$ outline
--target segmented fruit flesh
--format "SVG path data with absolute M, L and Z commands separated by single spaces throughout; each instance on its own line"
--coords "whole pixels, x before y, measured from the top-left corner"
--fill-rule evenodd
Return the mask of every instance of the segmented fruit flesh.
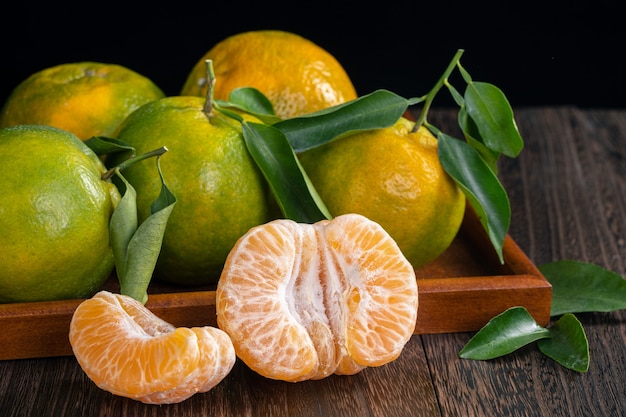
M 175 327 L 156 316 L 142 304 L 127 296 L 101 291 L 93 297 L 82 302 L 73 315 L 70 327 L 70 341 L 77 360 L 89 378 L 99 387 L 114 394 L 131 398 L 147 403 L 159 404 L 179 402 L 198 392 L 206 392 L 224 379 L 234 365 L 236 358 L 232 343 L 226 333 L 216 327 Z
M 216 305 L 218 326 L 230 335 L 238 356 L 252 369 L 269 378 L 293 381 L 323 378 L 331 374 L 354 374 L 368 366 L 379 366 L 396 359 L 413 333 L 417 316 L 418 292 L 414 269 L 402 254 L 397 245 L 379 225 L 357 214 L 349 214 L 313 224 L 303 224 L 281 219 L 253 228 L 239 240 L 229 255 L 217 286 Z

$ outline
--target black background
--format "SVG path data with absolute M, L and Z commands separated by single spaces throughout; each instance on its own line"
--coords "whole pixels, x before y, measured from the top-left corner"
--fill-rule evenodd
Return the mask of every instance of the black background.
M 29 2 L 14 5 L 10 12 L 3 12 L 0 36 L 3 51 L 0 98 L 5 98 L 17 84 L 33 72 L 56 64 L 89 60 L 121 64 L 149 77 L 169 95 L 177 95 L 191 67 L 215 43 L 232 34 L 253 29 L 280 29 L 294 32 L 310 39 L 329 51 L 344 65 L 360 95 L 383 87 L 407 98 L 426 94 L 440 76 L 457 49 L 465 49 L 461 62 L 475 80 L 493 83 L 502 89 L 513 106 L 554 105 L 574 105 L 590 108 L 626 108 L 624 49 L 626 39 L 623 15 L 617 1 L 519 2 L 479 3 L 457 2 L 390 1 L 373 4 L 336 2 L 299 3 L 206 1 L 202 2 L 125 3 L 93 3 L 33 5 Z M 453 103 L 446 92 L 438 95 L 434 105 L 444 106 Z M 453 85 L 461 90 L 463 86 L 452 78 Z

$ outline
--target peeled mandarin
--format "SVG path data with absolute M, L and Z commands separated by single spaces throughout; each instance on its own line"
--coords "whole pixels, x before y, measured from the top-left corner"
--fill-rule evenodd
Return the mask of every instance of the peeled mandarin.
M 71 320 L 69 338 L 76 359 L 89 378 L 99 387 L 111 393 L 151 404 L 179 403 L 197 393 L 207 392 L 224 379 L 234 365 L 236 358 L 232 343 L 227 334 L 215 327 L 176 327 L 156 316 L 144 305 L 130 297 L 101 290 L 91 298 L 84 301 L 77 307 Z
M 395 242 L 380 225 L 358 214 L 346 214 L 329 221 L 307 224 L 280 219 L 253 228 L 240 239 L 230 253 L 217 286 L 216 307 L 218 326 L 231 337 L 237 355 L 252 369 L 265 377 L 293 382 L 311 379 L 320 379 L 332 374 L 354 374 L 369 366 L 380 366 L 396 359 L 414 331 L 417 316 L 418 290 L 414 270 Z

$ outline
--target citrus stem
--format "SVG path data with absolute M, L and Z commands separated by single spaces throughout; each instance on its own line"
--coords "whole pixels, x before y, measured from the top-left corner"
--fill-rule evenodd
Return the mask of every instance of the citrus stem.
M 205 104 L 203 108 L 203 112 L 208 116 L 212 113 L 214 95 L 215 75 L 212 60 L 208 59 L 205 61 L 207 73 L 207 88 L 206 99 Z
M 106 172 L 102 174 L 101 179 L 106 180 L 112 177 L 117 170 L 122 170 L 127 168 L 135 163 L 151 157 L 157 156 L 157 157 L 162 155 L 169 150 L 164 146 L 145 153 L 141 155 L 130 158 L 124 161 L 115 167 L 110 168 Z
M 419 117 L 416 122 L 411 132 L 416 132 L 421 125 L 426 121 L 427 115 L 428 112 L 436 95 L 439 91 L 445 84 L 447 82 L 448 78 L 454 69 L 458 64 L 461 56 L 464 52 L 464 49 L 459 49 L 453 57 L 448 66 L 442 75 L 437 82 L 429 92 L 426 96 L 422 110 Z

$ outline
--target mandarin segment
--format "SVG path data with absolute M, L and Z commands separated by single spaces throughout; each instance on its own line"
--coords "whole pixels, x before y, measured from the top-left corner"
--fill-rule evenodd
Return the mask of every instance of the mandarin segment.
M 346 283 L 344 287 L 345 301 L 342 306 L 347 309 L 343 323 L 348 355 L 362 366 L 378 366 L 397 358 L 409 337 L 413 334 L 417 317 L 417 309 L 416 282 L 413 268 L 400 253 L 395 241 L 391 239 L 384 229 L 372 221 L 363 221 L 363 217 L 354 215 L 343 215 L 338 217 L 320 230 L 324 233 L 325 239 L 335 255 L 336 269 L 344 271 Z
M 398 246 L 380 225 L 360 215 L 348 214 L 330 220 L 307 225 L 282 218 L 253 228 L 238 241 L 228 257 L 217 287 L 216 296 L 217 321 L 220 328 L 230 335 L 237 355 L 253 370 L 266 377 L 294 382 L 310 379 L 320 379 L 332 374 L 354 374 L 369 366 L 380 366 L 396 358 L 413 333 L 417 316 L 418 292 L 414 269 L 402 254 Z
M 224 270 L 228 271 L 226 281 L 227 285 L 219 285 L 225 277 L 222 273 L 216 292 L 216 308 L 218 312 L 218 326 L 239 342 L 236 346 L 238 356 L 253 369 L 265 370 L 264 375 L 271 378 L 293 380 L 310 377 L 315 371 L 317 356 L 315 348 L 305 328 L 296 318 L 293 312 L 293 298 L 288 299 L 286 294 L 293 294 L 292 272 L 298 265 L 302 236 L 299 236 L 299 228 L 294 222 L 275 221 L 251 229 L 235 246 L 227 259 Z
M 184 400 L 198 392 L 206 392 L 223 380 L 233 367 L 236 357 L 230 338 L 222 330 L 212 327 L 177 328 L 156 316 L 142 304 L 127 296 L 101 291 L 93 297 L 82 302 L 75 311 L 71 320 L 69 338 L 75 357 L 86 374 L 98 387 L 114 394 L 153 404 L 177 403 Z

